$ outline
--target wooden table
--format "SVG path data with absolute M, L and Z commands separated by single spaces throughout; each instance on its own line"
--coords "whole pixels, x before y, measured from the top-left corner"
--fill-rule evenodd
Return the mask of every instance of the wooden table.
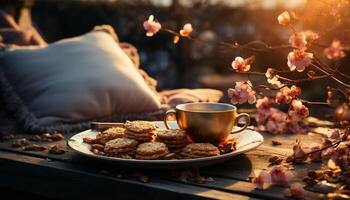
M 186 183 L 174 176 L 175 172 L 165 171 L 145 171 L 138 169 L 123 169 L 113 165 L 80 156 L 68 149 L 66 153 L 61 155 L 48 154 L 47 150 L 42 152 L 24 151 L 20 148 L 11 147 L 11 141 L 0 142 L 0 187 L 33 194 L 55 199 L 83 199 L 83 197 L 104 199 L 104 197 L 120 199 L 200 199 L 286 199 L 288 195 L 288 189 L 280 187 L 274 187 L 266 191 L 256 190 L 248 180 L 253 170 L 266 169 L 270 168 L 268 160 L 270 156 L 275 155 L 283 157 L 290 155 L 292 146 L 296 138 L 300 138 L 305 142 L 320 142 L 322 137 L 320 134 L 298 135 L 282 135 L 272 136 L 264 133 L 265 140 L 263 145 L 256 149 L 243 155 L 237 156 L 225 163 L 200 169 L 201 176 L 211 176 L 215 180 L 202 184 L 191 182 Z M 308 170 L 318 168 L 320 164 L 295 165 L 296 179 L 301 180 Z M 49 146 L 56 143 L 66 146 L 66 141 L 48 143 L 32 142 Z M 314 199 L 318 197 L 317 193 L 307 192 L 306 199 Z M 140 181 L 137 174 L 145 175 L 150 179 L 145 183 Z M 271 140 L 281 141 L 282 145 L 272 147 Z M 73 134 L 66 134 L 66 140 Z M 31 137 L 27 135 L 20 135 L 24 137 Z

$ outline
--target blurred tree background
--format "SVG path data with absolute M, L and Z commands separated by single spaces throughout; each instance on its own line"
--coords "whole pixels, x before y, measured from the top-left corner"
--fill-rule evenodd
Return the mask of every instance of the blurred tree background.
M 220 89 L 226 91 L 228 87 L 233 87 L 234 81 L 247 79 L 241 75 L 236 75 L 231 69 L 231 63 L 235 56 L 247 57 L 251 55 L 256 55 L 256 60 L 252 67 L 253 71 L 264 71 L 269 67 L 274 67 L 280 69 L 287 69 L 287 55 L 290 49 L 281 49 L 273 51 L 257 52 L 241 49 L 229 49 L 214 45 L 210 45 L 182 39 L 176 46 L 172 42 L 172 35 L 162 32 L 150 38 L 145 36 L 145 32 L 142 25 L 151 13 L 161 22 L 162 26 L 175 30 L 181 29 L 183 24 L 191 23 L 194 29 L 193 36 L 202 40 L 206 40 L 214 43 L 221 41 L 243 44 L 255 40 L 260 40 L 270 45 L 287 44 L 291 33 L 290 29 L 278 25 L 276 18 L 284 9 L 305 11 L 305 13 L 296 13 L 310 20 L 299 20 L 295 26 L 299 30 L 312 29 L 316 32 L 321 32 L 332 23 L 328 15 L 320 10 L 323 9 L 321 1 L 313 0 L 194 0 L 98 0 L 35 0 L 31 10 L 34 23 L 47 41 L 52 42 L 65 38 L 79 35 L 90 31 L 95 25 L 106 24 L 112 25 L 122 41 L 131 43 L 138 48 L 141 59 L 141 66 L 153 77 L 158 80 L 158 90 L 183 87 L 193 88 L 198 87 L 208 87 Z M 332 81 L 328 82 L 323 80 L 314 84 L 304 84 L 304 91 L 309 91 L 302 94 L 306 99 L 325 100 L 327 85 L 332 85 Z M 265 78 L 251 76 L 252 84 L 265 82 Z M 329 45 L 334 36 L 330 36 L 325 39 L 325 45 Z M 345 65 L 349 62 L 349 58 L 345 58 L 340 64 Z

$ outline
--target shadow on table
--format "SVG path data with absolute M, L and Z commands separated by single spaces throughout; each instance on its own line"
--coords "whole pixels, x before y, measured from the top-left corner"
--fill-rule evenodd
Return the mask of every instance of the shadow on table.
M 236 156 L 230 160 L 226 162 L 216 165 L 201 168 L 201 172 L 213 176 L 217 176 L 227 178 L 231 178 L 241 180 L 248 180 L 252 170 L 252 164 L 250 160 L 246 155 L 242 154 Z
M 247 180 L 252 168 L 251 162 L 247 156 L 243 155 L 239 155 L 226 162 L 209 166 L 200 168 L 204 173 L 211 174 L 221 176 L 227 176 L 227 177 L 239 175 L 240 179 Z M 99 160 L 74 154 L 70 156 L 72 161 L 77 164 L 81 164 L 85 166 L 96 167 L 100 168 L 102 167 L 106 169 L 110 168 L 124 170 L 122 169 L 129 170 L 154 171 L 167 171 L 166 169 L 158 170 L 160 169 L 154 170 L 145 170 L 145 168 L 129 166 L 126 167 L 122 165 L 118 165 L 118 163 L 114 163 L 110 161 L 106 160 Z M 173 169 L 176 170 L 182 170 L 180 169 Z M 182 168 L 185 169 L 187 168 Z

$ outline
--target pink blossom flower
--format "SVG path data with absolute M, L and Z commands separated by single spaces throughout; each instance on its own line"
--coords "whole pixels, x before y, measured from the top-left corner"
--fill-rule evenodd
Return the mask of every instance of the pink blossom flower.
M 236 82 L 235 88 L 229 88 L 228 91 L 228 95 L 231 99 L 231 103 L 234 104 L 241 104 L 247 102 L 250 104 L 252 104 L 256 102 L 256 99 L 255 92 L 252 88 L 250 81 L 243 81 L 239 82 Z
M 265 125 L 268 132 L 274 134 L 286 133 L 288 130 L 288 124 L 287 117 L 286 113 L 274 108 L 271 108 L 270 111 L 270 115 L 269 115 Z
M 256 186 L 256 188 L 264 190 L 268 189 L 271 186 L 272 182 L 270 173 L 264 170 L 262 170 L 256 178 L 255 176 L 252 180 L 252 184 L 253 182 Z
M 191 24 L 190 23 L 186 23 L 180 31 L 180 35 L 184 37 L 187 37 L 192 33 L 193 29 Z
M 266 98 L 262 99 L 259 99 L 256 104 L 258 113 L 257 114 L 255 118 L 258 126 L 258 130 L 262 131 L 266 131 L 273 134 L 288 133 L 304 133 L 308 130 L 303 128 L 297 122 L 289 120 L 287 114 L 275 108 L 271 108 L 270 105 L 273 101 L 274 100 Z
M 282 87 L 283 85 L 278 79 L 278 75 L 275 75 L 275 72 L 273 68 L 268 68 L 265 74 L 265 75 L 267 78 L 267 82 L 273 85 L 276 85 L 278 87 Z
M 349 148 L 343 143 L 340 143 L 336 149 L 335 152 L 339 155 L 343 156 L 343 155 L 347 156 L 349 152 Z
M 278 134 L 282 133 L 287 132 L 287 122 L 285 121 L 285 117 L 284 119 L 280 117 L 275 117 L 279 114 L 273 114 L 268 120 L 265 126 L 266 126 L 266 130 L 270 133 L 274 134 Z
M 290 106 L 288 113 L 288 118 L 293 121 L 300 121 L 305 118 L 309 115 L 309 111 L 307 107 L 303 105 L 301 101 L 297 100 L 293 100 Z
M 319 37 L 320 36 L 316 33 L 312 31 L 308 30 L 306 31 L 301 32 L 306 36 L 306 40 L 309 42 L 312 42 L 318 39 Z
M 310 147 L 310 151 L 318 151 L 310 154 L 310 158 L 312 162 L 318 162 L 322 161 L 322 152 L 318 150 L 322 149 L 321 148 L 320 145 L 313 143 L 315 144 L 311 144 Z
M 348 169 L 349 167 L 349 161 L 348 159 L 349 149 L 347 145 L 343 143 L 340 143 L 338 147 L 332 149 L 334 150 L 327 155 L 330 157 L 330 158 L 328 162 L 328 167 L 332 169 L 338 168 L 339 167 L 343 169 Z
M 280 14 L 277 18 L 279 24 L 286 26 L 290 24 L 290 19 L 291 19 L 289 14 L 288 11 L 284 11 L 284 12 Z
M 271 106 L 272 100 L 267 97 L 265 97 L 261 99 L 257 99 L 256 106 L 258 113 L 256 117 L 257 124 L 260 125 L 265 125 L 268 118 L 270 117 L 271 113 Z M 264 126 L 260 128 L 264 128 L 265 130 L 262 131 L 266 131 L 266 130 L 265 127 L 266 126 Z
M 295 48 L 297 48 L 301 50 L 305 50 L 306 48 L 307 43 L 306 39 L 306 36 L 302 33 L 295 33 L 291 35 L 289 39 L 289 43 Z
M 300 141 L 301 140 L 297 140 L 295 144 L 293 146 L 293 150 L 294 154 L 293 154 L 295 158 L 294 160 L 296 163 L 300 163 L 305 161 L 307 158 L 307 154 L 309 150 L 307 147 L 303 146 L 302 145 Z
M 282 87 L 284 85 L 279 81 L 277 76 L 273 76 L 272 78 L 268 78 L 267 81 L 269 84 L 274 85 L 278 87 Z
M 150 15 L 147 21 L 146 20 L 143 24 L 144 29 L 148 32 L 146 32 L 146 36 L 150 37 L 157 33 L 161 28 L 161 24 L 158 22 L 154 21 L 154 16 L 152 15 Z
M 326 138 L 323 138 L 322 141 L 322 147 L 324 147 L 332 145 L 332 141 Z
M 348 50 L 348 47 L 343 46 L 339 40 L 333 40 L 332 44 L 327 48 L 324 49 L 324 53 L 327 58 L 331 60 L 338 60 L 342 58 L 346 55 L 344 51 Z
M 322 141 L 322 148 L 325 147 L 327 147 L 327 149 L 322 152 L 322 155 L 326 157 L 330 157 L 334 152 L 335 151 L 333 147 L 331 147 L 332 143 L 332 141 L 326 138 L 325 137 Z
M 289 189 L 290 191 L 291 196 L 295 198 L 302 198 L 305 194 L 304 186 L 300 183 L 295 183 L 291 184 Z
M 256 104 L 256 108 L 259 110 L 265 110 L 270 108 L 271 107 L 271 103 L 272 103 L 271 99 L 267 97 L 263 97 L 265 98 L 259 99 L 257 100 Z
M 332 169 L 335 168 L 340 167 L 341 169 L 348 170 L 349 166 L 349 162 L 348 158 L 349 150 L 347 145 L 342 143 L 339 144 L 339 145 L 331 155 L 328 163 L 328 167 Z
M 266 77 L 268 78 L 272 78 L 274 76 L 274 72 L 275 72 L 273 68 L 268 68 L 265 74 Z
M 287 59 L 288 57 L 288 61 L 287 63 L 291 71 L 298 70 L 296 71 L 301 72 L 305 70 L 305 68 L 311 64 L 311 60 L 313 57 L 313 55 L 314 54 L 299 50 L 294 50 L 294 51 L 289 53 Z
M 279 92 L 276 95 L 276 103 L 281 104 L 287 104 L 291 103 L 292 100 L 296 98 L 296 96 L 300 95 L 301 91 L 302 90 L 298 87 L 294 85 L 290 87 L 292 88 L 285 87 L 281 88 Z
M 274 167 L 270 172 L 272 180 L 272 182 L 274 185 L 278 185 L 283 186 L 288 185 L 291 180 L 292 180 L 293 176 L 293 175 L 286 167 L 282 166 L 279 165 L 279 166 Z
M 334 140 L 339 139 L 340 139 L 340 134 L 339 130 L 335 130 L 331 133 L 330 138 L 332 139 L 336 139 Z
M 233 59 L 232 65 L 231 63 L 232 68 L 238 72 L 245 72 L 249 71 L 251 67 L 250 64 L 247 63 L 246 60 L 241 57 L 236 57 L 234 61 Z

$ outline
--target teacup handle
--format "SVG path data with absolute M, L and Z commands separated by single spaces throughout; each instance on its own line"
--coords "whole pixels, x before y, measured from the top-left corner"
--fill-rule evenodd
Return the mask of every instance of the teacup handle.
M 166 112 L 163 120 L 164 124 L 167 129 L 171 129 L 170 128 L 167 121 L 169 115 L 175 115 L 176 117 L 176 111 L 174 109 L 170 109 L 172 110 L 169 110 Z
M 245 122 L 246 121 L 244 125 L 244 126 L 237 130 L 231 132 L 231 134 L 233 133 L 237 133 L 242 131 L 244 130 L 249 126 L 250 122 L 250 116 L 246 113 L 242 113 L 238 114 L 238 115 L 236 119 L 236 123 L 235 124 L 237 124 L 237 122 L 238 122 L 240 118 L 245 118 Z

